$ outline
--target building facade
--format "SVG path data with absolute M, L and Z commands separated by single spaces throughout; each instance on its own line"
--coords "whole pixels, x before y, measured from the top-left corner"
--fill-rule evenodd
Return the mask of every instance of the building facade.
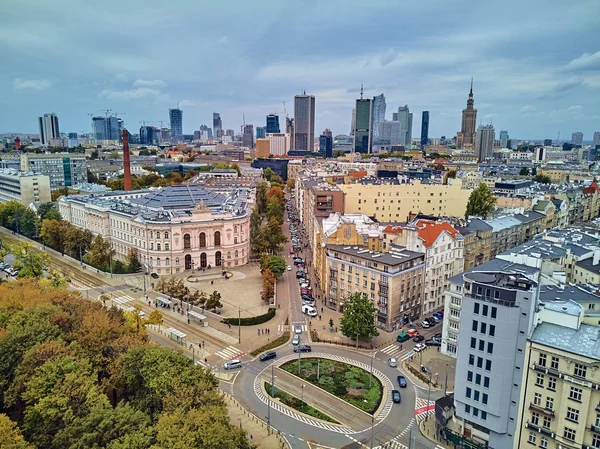
M 29 153 L 21 155 L 20 161 L 21 171 L 37 173 L 47 175 L 50 180 L 50 187 L 52 190 L 64 187 L 68 187 L 87 182 L 87 165 L 85 155 L 56 153 L 52 154 L 38 154 Z
M 321 135 L 319 138 L 319 152 L 323 157 L 328 158 L 332 158 L 333 154 L 333 149 L 332 151 L 333 146 L 332 137 L 331 135 Z
M 475 147 L 475 153 L 479 161 L 483 161 L 492 157 L 493 150 L 494 146 L 495 132 L 493 125 L 485 125 L 481 126 L 477 129 Z
M 171 137 L 174 141 L 178 141 L 182 139 L 183 133 L 183 114 L 182 110 L 178 108 L 170 109 L 169 110 L 170 125 L 171 133 Z
M 581 132 L 574 132 L 572 135 L 572 139 L 571 143 L 574 145 L 582 145 L 583 143 L 583 133 Z
M 462 112 L 461 130 L 457 135 L 457 148 L 461 149 L 463 146 L 472 147 L 474 144 L 476 128 L 477 114 L 477 109 L 474 109 L 473 86 L 473 80 L 471 80 L 471 85 L 466 108 Z
M 27 207 L 31 204 L 37 205 L 51 201 L 50 178 L 46 175 L 40 175 L 32 173 L 27 173 L 9 169 L 0 169 L 0 202 L 17 201 Z
M 428 143 L 429 118 L 429 111 L 422 111 L 421 132 L 420 147 L 422 151 L 424 148 Z
M 294 98 L 294 115 L 293 140 L 294 150 L 313 151 L 314 147 L 315 113 L 315 97 L 304 92 L 302 95 L 296 95 Z
M 400 123 L 401 127 L 401 140 L 400 144 L 410 148 L 412 141 L 412 133 L 413 115 L 414 114 L 410 113 L 408 105 L 398 107 L 397 118 Z
M 386 103 L 384 94 L 383 93 L 373 98 L 373 118 L 372 125 L 373 130 L 372 132 L 374 142 L 380 138 L 379 131 L 379 124 L 385 120 L 386 108 Z
M 254 127 L 252 124 L 248 124 L 243 126 L 243 131 L 242 140 L 243 146 L 250 148 L 254 148 Z
M 44 116 L 38 118 L 38 121 L 40 133 L 40 143 L 43 145 L 49 145 L 51 140 L 55 139 L 59 139 L 60 135 L 58 119 L 57 115 L 53 113 L 44 114 Z
M 280 133 L 279 118 L 279 116 L 275 114 L 270 114 L 266 116 L 266 133 L 273 133 L 277 134 Z
M 366 154 L 371 153 L 373 136 L 373 99 L 363 99 L 361 93 L 361 99 L 357 99 L 355 109 L 356 113 L 355 117 L 354 140 L 354 152 Z

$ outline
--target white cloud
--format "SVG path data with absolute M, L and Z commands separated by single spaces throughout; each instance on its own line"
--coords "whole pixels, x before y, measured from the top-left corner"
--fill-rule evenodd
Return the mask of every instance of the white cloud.
M 100 92 L 99 97 L 108 99 L 109 100 L 123 101 L 142 100 L 154 102 L 161 101 L 166 101 L 169 99 L 168 95 L 156 89 L 141 87 L 142 88 L 120 91 L 114 91 L 104 90 Z
M 178 103 L 178 104 L 180 108 L 190 107 L 197 106 L 195 105 L 197 104 L 190 100 L 183 100 Z
M 156 79 L 157 80 L 148 80 L 138 79 L 133 83 L 133 87 L 140 88 L 155 88 L 159 89 L 163 88 L 167 86 L 167 84 L 165 81 Z
M 567 108 L 568 113 L 569 112 L 574 112 L 578 111 L 582 109 L 582 106 L 580 105 L 573 105 Z
M 125 82 L 127 81 L 127 77 L 123 74 L 122 73 L 118 73 L 115 77 L 115 81 L 120 82 Z
M 26 80 L 19 78 L 13 79 L 13 86 L 15 90 L 43 90 L 49 88 L 51 85 L 50 81 L 46 80 Z
M 584 53 L 579 57 L 570 61 L 566 66 L 566 69 L 571 70 L 597 69 L 600 69 L 600 51 L 593 53 Z

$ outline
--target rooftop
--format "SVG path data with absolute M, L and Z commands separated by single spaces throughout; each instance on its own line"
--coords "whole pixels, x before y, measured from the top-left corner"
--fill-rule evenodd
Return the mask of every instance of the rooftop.
M 332 255 L 335 253 L 340 253 L 352 256 L 357 258 L 366 260 L 385 265 L 396 266 L 412 260 L 424 258 L 424 253 L 420 253 L 408 250 L 404 247 L 393 245 L 391 250 L 386 253 L 380 253 L 368 250 L 367 248 L 359 246 L 333 245 L 327 245 L 328 255 Z
M 537 258 L 550 259 L 557 259 L 566 257 L 567 251 L 563 248 L 552 243 L 552 242 L 540 239 L 535 239 L 512 248 L 499 254 L 498 257 L 518 254 Z
M 593 263 L 593 257 L 591 257 L 586 259 L 580 260 L 576 262 L 576 266 L 596 274 L 600 274 L 600 263 L 596 264 Z
M 541 285 L 539 299 L 542 302 L 572 300 L 578 303 L 595 303 L 600 302 L 600 296 L 596 295 L 582 287 L 584 286 L 568 284 L 563 286 L 547 285 Z
M 529 291 L 532 286 L 537 283 L 517 272 L 512 273 L 498 272 L 470 272 L 468 273 L 464 273 L 464 278 L 478 284 L 482 284 L 504 288 Z
M 532 334 L 531 341 L 550 347 L 596 360 L 600 360 L 600 328 L 588 324 L 582 323 L 578 329 L 566 327 L 551 323 L 544 322 L 536 327 Z

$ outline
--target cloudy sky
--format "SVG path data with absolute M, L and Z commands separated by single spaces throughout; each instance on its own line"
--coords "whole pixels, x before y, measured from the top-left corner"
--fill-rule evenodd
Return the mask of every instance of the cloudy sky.
M 130 130 L 138 130 L 142 119 L 155 124 L 168 120 L 168 108 L 179 104 L 184 112 L 184 133 L 191 133 L 202 124 L 211 125 L 212 111 L 221 112 L 224 126 L 238 131 L 245 113 L 246 123 L 263 126 L 266 113 L 283 113 L 283 100 L 293 117 L 293 96 L 303 89 L 316 96 L 316 134 L 328 126 L 336 135 L 349 133 L 352 106 L 363 82 L 366 95 L 386 94 L 388 120 L 399 105 L 407 104 L 415 115 L 413 137 L 420 133 L 421 111 L 430 110 L 430 136 L 454 135 L 460 127 L 460 113 L 465 104 L 472 75 L 479 123 L 493 123 L 497 131 L 504 128 L 515 138 L 569 137 L 573 131 L 582 131 L 587 141 L 600 126 L 600 5 L 598 0 L 508 0 L 501 2 L 466 0 L 225 0 L 219 1 L 197 0 L 1 0 L 0 5 L 0 132 L 37 132 L 36 116 L 49 112 L 58 113 L 61 131 L 90 132 L 90 115 L 108 109 L 121 114 Z

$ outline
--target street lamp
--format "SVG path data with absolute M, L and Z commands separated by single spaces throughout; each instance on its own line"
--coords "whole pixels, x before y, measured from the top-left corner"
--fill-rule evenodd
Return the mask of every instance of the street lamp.
M 302 384 L 301 387 L 301 402 L 305 402 L 303 400 L 303 392 L 306 385 L 304 384 Z
M 428 419 L 429 413 L 430 398 L 431 388 L 432 372 L 430 370 L 429 374 L 428 393 L 428 398 L 427 400 L 425 421 L 429 420 Z M 436 373 L 436 378 L 438 375 L 438 373 Z
M 268 405 L 267 426 L 267 430 L 269 435 L 270 433 L 271 426 L 270 422 L 271 402 L 273 400 L 274 396 L 274 378 L 275 380 L 274 371 L 274 364 L 271 365 L 272 369 L 271 390 L 271 395 L 269 396 Z

